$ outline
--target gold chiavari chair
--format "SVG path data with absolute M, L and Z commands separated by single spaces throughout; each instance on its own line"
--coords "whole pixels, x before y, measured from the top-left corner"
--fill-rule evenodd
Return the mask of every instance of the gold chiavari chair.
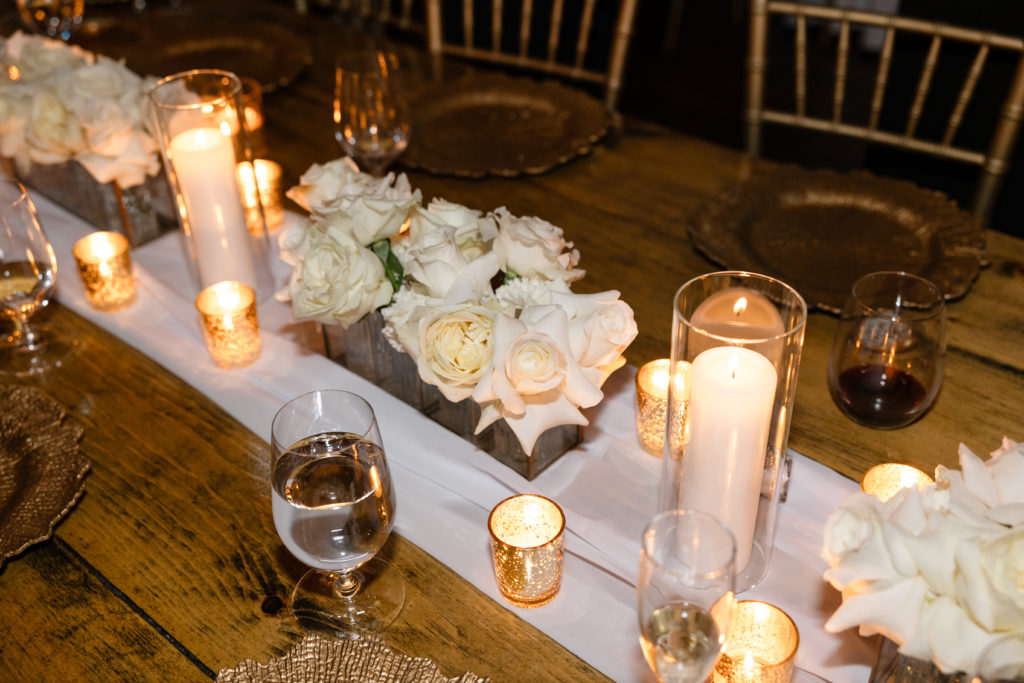
M 760 154 L 763 122 L 793 126 L 858 138 L 980 166 L 971 212 L 987 226 L 1018 135 L 1024 108 L 1024 42 L 1021 38 L 911 18 L 777 0 L 751 0 L 746 119 L 746 143 L 748 152 L 755 157 Z M 957 134 L 993 49 L 1017 54 L 1017 65 L 987 148 L 980 150 L 956 144 Z M 931 37 L 929 49 L 922 65 L 912 102 L 902 129 L 890 130 L 880 126 L 894 52 L 896 33 L 914 33 Z M 918 129 L 936 73 L 942 47 L 946 41 L 977 46 L 975 55 L 946 121 L 943 134 L 937 139 L 924 139 Z M 838 23 L 838 34 L 831 117 L 809 115 L 807 110 L 808 56 L 807 28 L 809 19 Z M 844 111 L 852 28 L 878 27 L 884 31 L 884 39 L 878 59 L 867 124 L 852 122 L 850 112 Z M 793 110 L 772 109 L 764 106 L 764 88 L 769 32 L 775 25 L 772 15 L 788 16 L 795 25 L 795 97 Z
M 516 1 L 520 7 L 518 22 L 506 22 L 504 0 L 489 0 L 490 24 L 486 44 L 481 45 L 474 41 L 476 21 L 474 0 L 427 0 L 426 20 L 429 50 L 434 56 L 448 55 L 547 73 L 566 79 L 603 85 L 606 109 L 615 111 L 623 80 L 623 76 L 638 0 L 616 0 L 613 4 L 618 5 L 617 17 L 609 45 L 596 45 L 591 36 L 597 0 L 583 0 L 578 15 L 568 16 L 564 0 L 552 0 L 550 14 L 541 21 L 534 21 L 534 0 L 510 0 L 509 5 Z M 455 19 L 461 7 L 461 40 L 451 40 L 443 23 Z M 535 23 L 546 28 L 542 49 L 531 48 Z M 591 64 L 587 57 L 607 47 L 607 59 L 598 65 Z M 503 49 L 503 41 L 511 30 L 514 34 L 509 42 L 516 46 L 513 50 Z M 572 35 L 576 42 L 567 50 L 563 49 Z M 572 53 L 568 60 L 560 57 L 565 53 Z
M 423 32 L 422 17 L 418 16 L 414 5 L 422 4 L 422 0 L 296 0 L 296 6 L 302 14 L 306 12 L 310 3 L 330 8 L 346 15 L 376 22 L 383 26 L 392 27 L 401 31 Z

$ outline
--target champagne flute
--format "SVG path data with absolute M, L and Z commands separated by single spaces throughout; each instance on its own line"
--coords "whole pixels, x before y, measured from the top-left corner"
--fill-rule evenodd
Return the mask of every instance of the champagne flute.
M 324 390 L 307 393 L 288 402 L 279 411 L 272 422 L 272 510 L 277 533 L 290 553 L 313 569 L 304 575 L 292 592 L 291 609 L 299 624 L 310 630 L 324 631 L 336 636 L 358 638 L 361 634 L 382 632 L 404 607 L 405 584 L 397 571 L 376 554 L 385 543 L 394 525 L 395 495 L 376 419 L 371 406 L 360 396 L 341 390 Z
M 379 50 L 341 55 L 337 63 L 335 72 L 334 117 L 336 139 L 344 152 L 358 161 L 361 167 L 376 177 L 381 177 L 386 169 L 407 147 L 410 131 L 406 105 L 399 75 L 399 62 L 395 53 Z
M 29 326 L 29 319 L 36 311 L 48 304 L 56 281 L 57 267 L 54 251 L 39 221 L 35 207 L 25 188 L 17 181 L 5 179 L 0 182 L 0 314 L 11 321 L 15 327 L 0 344 L 0 372 L 21 376 L 41 373 L 59 366 L 73 347 L 42 326 Z
M 652 670 L 663 683 L 698 683 L 705 680 L 717 662 L 726 639 L 735 604 L 735 542 L 731 531 L 716 518 L 694 510 L 672 510 L 660 514 L 652 520 L 643 533 L 638 583 L 638 611 L 641 647 Z

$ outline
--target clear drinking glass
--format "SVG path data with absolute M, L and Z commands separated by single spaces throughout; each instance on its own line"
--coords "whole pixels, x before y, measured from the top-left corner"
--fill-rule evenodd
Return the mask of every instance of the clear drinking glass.
M 39 221 L 34 204 L 23 186 L 14 180 L 2 180 L 0 184 L 0 283 L 0 313 L 14 324 L 14 329 L 0 343 L 0 372 L 21 376 L 41 373 L 60 365 L 73 346 L 42 326 L 29 326 L 29 319 L 38 309 L 48 305 L 56 280 L 57 268 L 54 252 Z
M 841 410 L 854 421 L 870 427 L 889 429 L 907 426 L 928 410 L 938 393 L 943 377 L 945 342 L 945 308 L 943 295 L 934 284 L 918 276 L 903 272 L 882 271 L 865 275 L 856 282 L 841 314 L 829 361 L 829 385 L 833 398 Z
M 297 583 L 291 598 L 292 612 L 302 627 L 344 637 L 381 632 L 395 619 L 405 603 L 405 584 L 397 570 L 376 555 L 389 536 L 394 524 L 395 496 L 378 426 L 371 406 L 360 396 L 339 389 L 309 392 L 290 401 L 281 408 L 272 422 L 272 509 L 277 532 L 287 549 L 300 561 L 314 568 Z
M 344 152 L 356 160 L 363 169 L 377 177 L 382 176 L 387 167 L 407 148 L 410 132 L 410 125 L 399 70 L 399 60 L 394 53 L 381 50 L 341 54 L 337 62 L 335 75 L 334 116 L 336 139 Z
M 23 23 L 29 30 L 66 41 L 81 27 L 83 16 L 85 0 L 17 0 L 17 6 Z
M 705 680 L 717 661 L 726 640 L 735 605 L 734 589 L 736 548 L 732 533 L 717 519 L 704 513 L 691 510 L 672 510 L 655 516 L 643 533 L 638 582 L 638 612 L 641 646 L 652 670 L 663 683 L 697 683 Z

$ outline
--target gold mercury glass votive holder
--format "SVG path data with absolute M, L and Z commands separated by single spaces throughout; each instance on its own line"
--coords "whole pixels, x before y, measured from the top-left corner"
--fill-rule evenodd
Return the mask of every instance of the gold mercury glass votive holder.
M 799 631 L 789 615 L 776 606 L 760 601 L 748 600 L 737 602 L 725 647 L 711 677 L 712 683 L 789 683 L 795 674 L 795 656 L 799 646 Z
M 135 280 L 132 271 L 130 256 L 130 244 L 127 238 L 120 233 L 100 231 L 91 234 L 79 240 L 73 247 L 73 253 L 89 302 L 94 308 L 104 311 L 113 311 L 126 307 L 134 301 L 136 295 Z
M 551 601 L 559 590 L 561 583 L 563 549 L 564 513 L 554 501 L 542 496 L 531 494 L 521 494 L 505 499 L 493 508 L 487 521 L 492 540 L 493 562 L 498 586 L 504 597 L 512 604 L 519 607 L 538 607 Z
M 267 230 L 273 232 L 283 224 L 284 216 L 281 182 L 283 173 L 280 165 L 267 159 L 257 159 L 251 165 L 243 163 L 238 165 L 237 172 L 246 211 L 246 221 L 251 233 L 259 230 L 259 211 L 261 204 Z
M 218 366 L 228 369 L 245 367 L 254 362 L 260 355 L 261 345 L 254 290 L 246 284 L 230 281 L 223 281 L 203 289 L 195 301 L 201 318 L 203 333 L 212 359 Z
M 667 418 L 670 359 L 658 359 L 644 364 L 638 371 L 636 377 L 636 426 L 639 442 L 646 452 L 657 457 L 662 457 Z M 684 403 L 688 392 L 687 385 L 690 363 L 678 362 L 674 399 L 678 403 Z M 683 420 L 684 411 L 680 410 L 676 412 L 676 422 Z M 673 429 L 673 434 L 682 433 L 682 425 L 676 425 L 677 429 Z
M 871 468 L 866 472 L 861 482 L 861 487 L 864 492 L 875 496 L 884 502 L 891 498 L 904 488 L 917 487 L 921 489 L 935 482 L 930 476 L 918 469 L 909 465 L 894 463 L 882 463 Z

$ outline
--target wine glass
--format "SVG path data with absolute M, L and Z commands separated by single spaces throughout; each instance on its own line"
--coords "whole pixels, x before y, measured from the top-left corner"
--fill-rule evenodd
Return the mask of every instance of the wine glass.
M 41 373 L 60 365 L 73 346 L 42 326 L 29 324 L 29 319 L 38 309 L 47 306 L 57 278 L 57 265 L 53 249 L 39 221 L 35 207 L 24 186 L 13 180 L 5 179 L 0 182 L 0 313 L 14 324 L 14 329 L 0 342 L 0 372 L 21 376 Z
M 829 359 L 829 384 L 833 398 L 842 411 L 855 422 L 875 428 L 890 429 L 905 426 L 920 417 L 933 403 L 942 382 L 945 345 L 945 308 L 943 295 L 934 284 L 923 278 L 904 272 L 883 271 L 867 274 L 856 282 L 842 312 Z
M 736 548 L 733 533 L 715 517 L 693 510 L 672 510 L 655 516 L 643 533 L 638 583 L 638 611 L 641 647 L 652 670 L 663 683 L 696 683 L 704 681 L 716 663 L 726 640 L 734 609 L 735 565 Z
M 272 510 L 277 533 L 291 554 L 312 568 L 297 584 L 291 598 L 291 610 L 302 627 L 356 639 L 362 634 L 383 632 L 405 605 L 405 585 L 396 569 L 376 555 L 389 536 L 394 524 L 395 495 L 373 408 L 359 395 L 339 390 L 321 390 L 304 394 L 288 402 L 277 413 L 272 424 Z
M 17 5 L 22 22 L 29 30 L 66 41 L 82 26 L 85 0 L 17 0 Z
M 381 50 L 342 54 L 338 60 L 335 73 L 334 118 L 336 139 L 344 152 L 358 161 L 361 167 L 376 177 L 381 177 L 386 169 L 407 147 L 410 133 L 406 102 L 400 82 L 399 61 L 394 53 Z

